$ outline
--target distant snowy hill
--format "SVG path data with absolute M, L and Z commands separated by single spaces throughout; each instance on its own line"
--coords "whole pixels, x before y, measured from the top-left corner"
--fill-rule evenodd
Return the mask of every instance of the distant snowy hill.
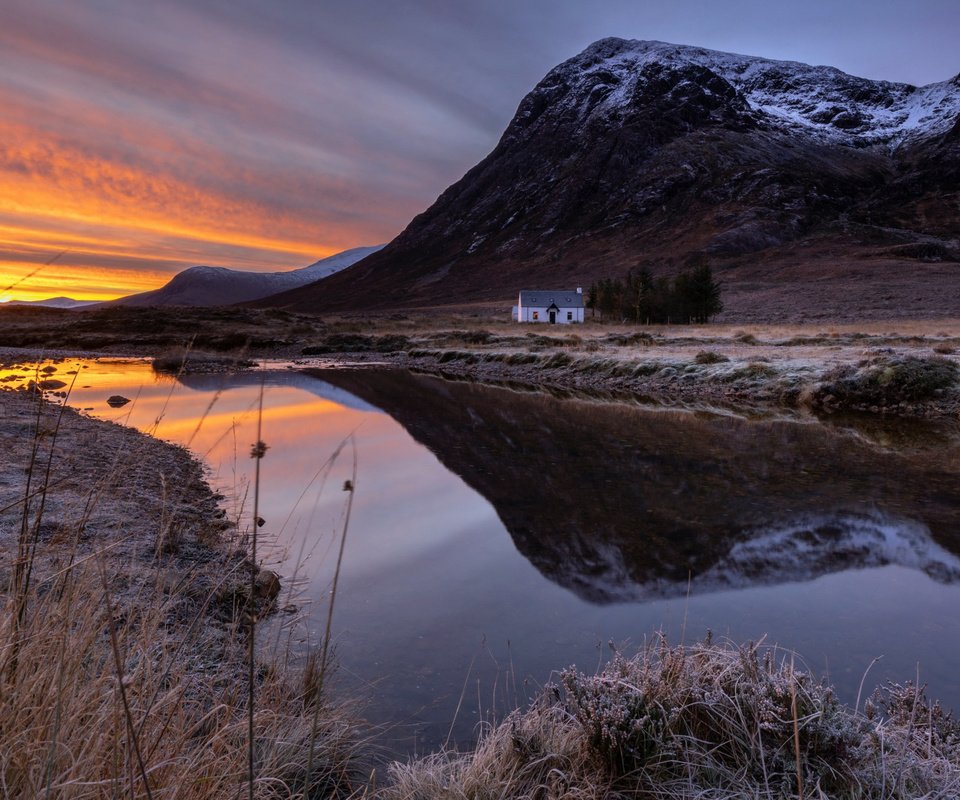
M 383 245 L 350 249 L 318 261 L 304 268 L 285 272 L 257 273 L 219 267 L 197 266 L 182 271 L 159 289 L 118 299 L 110 305 L 138 306 L 215 306 L 230 305 L 258 299 L 277 293 L 297 288 L 326 278 L 379 250 Z
M 76 309 L 85 307 L 95 305 L 97 301 L 81 301 L 66 297 L 60 296 L 37 301 L 11 301 L 6 305 L 36 306 L 65 309 Z

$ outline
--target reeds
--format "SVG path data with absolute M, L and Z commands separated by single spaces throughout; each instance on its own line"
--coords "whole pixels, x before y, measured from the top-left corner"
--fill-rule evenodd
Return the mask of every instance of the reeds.
M 361 734 L 355 717 L 313 686 L 310 678 L 287 670 L 287 654 L 258 654 L 249 662 L 248 623 L 260 610 L 249 596 L 238 604 L 222 602 L 244 578 L 249 564 L 222 536 L 223 526 L 197 464 L 178 449 L 115 426 L 84 419 L 67 410 L 5 394 L 3 404 L 7 435 L 14 434 L 0 458 L 0 468 L 29 470 L 25 500 L 0 503 L 0 798 L 235 798 L 247 790 L 251 752 L 257 768 L 251 791 L 256 798 L 349 796 L 367 770 L 358 768 Z M 179 542 L 161 547 L 156 542 L 170 540 L 159 528 L 177 528 Z

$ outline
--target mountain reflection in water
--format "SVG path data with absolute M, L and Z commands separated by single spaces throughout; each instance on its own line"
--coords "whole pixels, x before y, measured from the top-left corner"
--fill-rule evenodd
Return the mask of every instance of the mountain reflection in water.
M 843 570 L 891 565 L 920 569 L 936 581 L 951 583 L 960 579 L 960 537 L 956 458 L 884 451 L 855 435 L 816 424 L 754 420 L 577 400 L 566 400 L 391 370 L 317 371 L 324 380 L 389 413 L 455 473 L 492 503 L 520 552 L 548 578 L 593 603 L 621 602 L 804 580 Z
M 740 642 L 761 637 L 795 650 L 852 704 L 867 666 L 882 653 L 866 685 L 920 676 L 947 706 L 960 710 L 960 603 L 956 428 L 874 419 L 854 432 L 825 424 L 740 419 L 553 397 L 384 370 L 304 372 L 277 368 L 230 375 L 157 376 L 142 359 L 58 362 L 56 375 L 80 375 L 69 404 L 183 444 L 204 458 L 230 518 L 249 519 L 250 444 L 255 440 L 260 389 L 264 386 L 263 438 L 270 447 L 261 477 L 262 552 L 304 614 L 265 619 L 260 645 L 290 642 L 296 654 L 323 634 L 343 508 L 342 482 L 352 474 L 349 456 L 340 460 L 326 482 L 316 476 L 346 437 L 355 437 L 359 477 L 333 621 L 339 689 L 366 701 L 361 713 L 383 727 L 382 746 L 401 756 L 450 744 L 469 746 L 490 709 L 502 715 L 531 696 L 556 670 L 572 663 L 589 672 L 609 656 L 606 641 L 628 650 L 659 630 L 673 643 L 713 634 Z M 29 380 L 35 369 L 24 366 L 0 378 L 6 386 Z M 107 403 L 115 393 L 132 399 L 120 410 Z

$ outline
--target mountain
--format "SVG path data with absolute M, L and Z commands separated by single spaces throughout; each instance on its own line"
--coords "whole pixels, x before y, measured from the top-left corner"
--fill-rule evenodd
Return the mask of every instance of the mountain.
M 321 260 L 301 269 L 283 272 L 257 273 L 219 267 L 199 266 L 189 268 L 177 274 L 165 285 L 159 289 L 118 299 L 110 304 L 129 306 L 220 306 L 246 302 L 291 289 L 297 288 L 328 277 L 379 250 L 383 245 L 350 249 Z
M 850 291 L 856 289 L 858 312 L 879 317 L 893 313 L 955 314 L 960 278 L 960 77 L 922 87 L 853 77 L 833 68 L 770 60 L 656 42 L 604 39 L 554 69 L 523 100 L 495 149 L 382 250 L 323 283 L 271 298 L 267 304 L 307 311 L 390 308 L 484 302 L 508 305 L 521 288 L 574 286 L 644 265 L 656 275 L 674 275 L 695 257 L 707 256 L 724 284 L 728 319 L 834 316 L 850 306 Z
M 5 305 L 11 305 L 34 306 L 65 309 L 77 309 L 96 304 L 98 301 L 83 301 L 77 300 L 67 297 L 60 296 L 37 301 L 10 301 Z

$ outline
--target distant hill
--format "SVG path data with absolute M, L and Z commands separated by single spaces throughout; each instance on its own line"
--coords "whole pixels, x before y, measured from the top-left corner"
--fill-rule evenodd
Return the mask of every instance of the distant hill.
M 160 289 L 113 300 L 110 305 L 137 306 L 222 306 L 245 302 L 306 285 L 330 276 L 382 248 L 378 246 L 353 248 L 318 261 L 306 267 L 292 271 L 265 273 L 251 272 L 219 267 L 199 266 L 189 268 L 179 273 Z
M 81 301 L 66 297 L 60 296 L 37 301 L 10 301 L 6 305 L 14 305 L 35 306 L 65 309 L 77 309 L 97 304 L 97 301 Z
M 383 249 L 325 282 L 270 298 L 265 304 L 306 312 L 382 309 L 484 302 L 510 304 L 519 289 L 576 286 L 645 265 L 656 275 L 671 276 L 705 253 L 723 283 L 728 320 L 800 320 L 844 316 L 955 315 L 960 300 L 960 77 L 922 87 L 853 77 L 831 67 L 776 61 L 663 43 L 610 38 L 597 42 L 554 69 L 524 98 L 496 148 Z

